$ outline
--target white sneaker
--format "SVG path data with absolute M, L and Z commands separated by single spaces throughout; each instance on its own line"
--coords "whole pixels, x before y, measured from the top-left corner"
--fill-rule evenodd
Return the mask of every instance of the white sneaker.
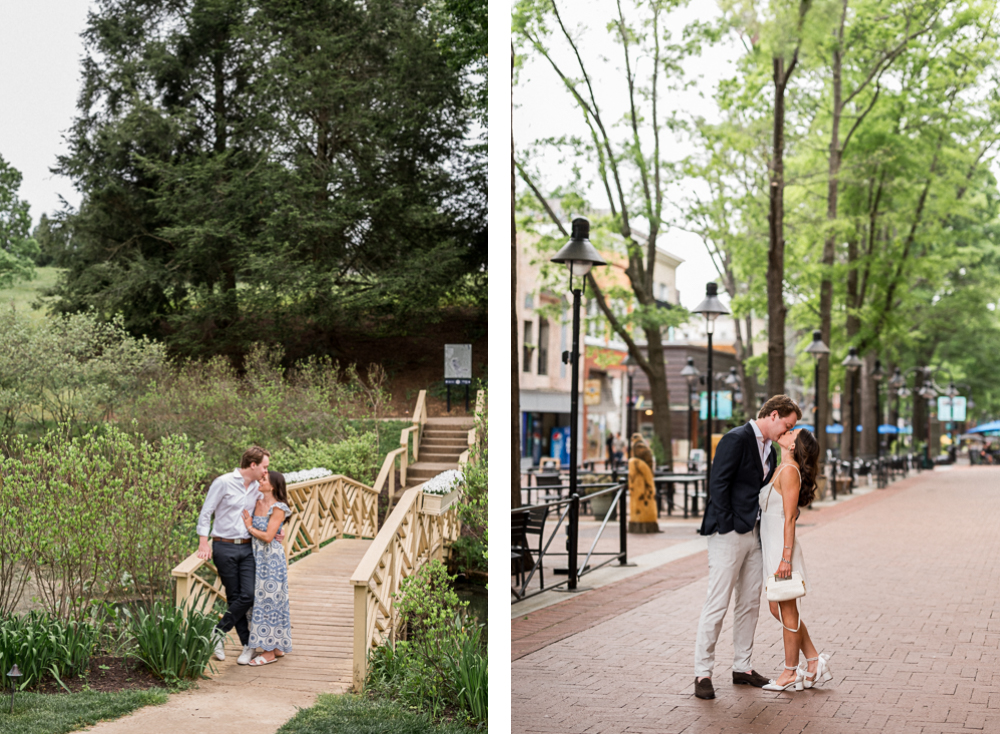
M 240 665 L 248 665 L 253 657 L 255 652 L 256 648 L 252 647 L 248 645 L 244 647 L 242 652 L 238 658 L 236 662 Z
M 225 639 L 225 635 L 218 633 L 216 635 L 216 642 L 214 652 L 215 658 L 219 661 L 224 661 L 226 657 L 224 647 Z

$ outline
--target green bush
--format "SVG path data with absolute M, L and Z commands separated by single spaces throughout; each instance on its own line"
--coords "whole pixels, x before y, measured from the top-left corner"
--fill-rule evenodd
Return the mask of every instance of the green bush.
M 35 321 L 12 309 L 0 309 L 0 436 L 11 436 L 19 420 L 42 424 L 47 421 L 59 423 L 68 432 L 78 432 L 82 427 L 108 418 L 137 396 L 151 376 L 164 366 L 165 350 L 160 344 L 130 336 L 125 330 L 120 319 L 102 323 L 93 312 Z
M 327 468 L 335 474 L 340 474 L 369 485 L 375 481 L 382 461 L 378 451 L 378 437 L 374 431 L 360 434 L 351 426 L 344 426 L 346 437 L 338 443 L 330 443 L 314 439 L 301 443 L 289 438 L 287 442 L 290 447 L 272 452 L 271 465 L 282 471 L 297 471 L 320 467 Z
M 473 535 L 461 535 L 450 547 L 455 566 L 462 571 L 474 570 L 481 571 L 488 571 L 485 544 Z
M 67 622 L 38 611 L 33 611 L 23 616 L 7 615 L 0 618 L 0 669 L 4 674 L 16 663 L 23 676 L 19 682 L 19 689 L 28 688 L 49 674 L 61 683 L 63 678 L 80 674 L 86 671 L 100 634 L 100 624 L 89 621 Z
M 487 557 L 488 533 L 488 448 L 487 444 L 488 426 L 488 399 L 484 391 L 483 410 L 477 412 L 475 418 L 478 441 L 470 450 L 469 460 L 462 468 L 462 499 L 458 507 L 458 514 L 467 532 L 478 541 L 482 552 L 482 560 L 481 565 L 485 568 Z
M 200 677 L 211 663 L 214 648 L 213 631 L 217 622 L 217 616 L 157 602 L 149 613 L 141 609 L 136 611 L 131 627 L 137 649 L 135 655 L 157 676 L 168 681 L 186 678 L 192 679 Z
M 167 437 L 155 444 L 111 426 L 69 439 L 63 430 L 50 432 L 38 443 L 30 443 L 22 436 L 14 437 L 6 457 L 0 455 L 0 522 L 5 530 L 14 531 L 13 540 L 0 540 L 0 569 L 10 565 L 28 569 L 33 577 L 41 605 L 51 614 L 61 618 L 81 618 L 93 601 L 140 597 L 150 603 L 171 593 L 171 568 L 192 550 L 190 537 L 204 493 L 203 482 L 207 472 L 199 447 L 183 437 Z M 12 609 L 20 592 L 16 584 L 0 585 L 0 609 Z
M 363 381 L 352 366 L 343 369 L 329 359 L 310 359 L 287 370 L 282 367 L 282 350 L 255 345 L 247 356 L 242 374 L 221 356 L 202 362 L 192 360 L 162 371 L 156 380 L 149 383 L 143 394 L 120 411 L 122 418 L 134 420 L 137 430 L 151 440 L 174 434 L 184 434 L 203 444 L 213 476 L 234 468 L 247 447 L 257 443 L 273 453 L 314 441 L 335 444 L 352 437 L 347 429 L 353 421 L 379 419 L 387 403 L 384 371 L 372 368 Z M 288 471 L 312 467 L 281 466 Z
M 486 721 L 487 678 L 486 654 L 482 640 L 482 627 L 466 614 L 467 602 L 461 602 L 451 587 L 452 579 L 439 561 L 431 561 L 403 581 L 394 603 L 403 623 L 406 639 L 377 647 L 370 655 L 367 685 L 370 690 L 398 699 L 408 705 L 438 717 L 450 710 L 463 710 L 471 720 Z

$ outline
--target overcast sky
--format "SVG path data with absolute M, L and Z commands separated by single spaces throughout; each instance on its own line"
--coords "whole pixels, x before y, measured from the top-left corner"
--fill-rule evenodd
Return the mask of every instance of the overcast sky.
M 88 0 L 0 0 L 0 154 L 24 176 L 18 196 L 30 202 L 32 219 L 37 223 L 41 213 L 50 213 L 59 208 L 59 194 L 73 205 L 78 204 L 79 198 L 68 180 L 51 174 L 49 169 L 55 165 L 57 155 L 65 151 L 63 136 L 74 117 L 83 49 L 80 34 L 85 26 Z
M 619 121 L 627 109 L 628 97 L 623 71 L 624 61 L 621 49 L 607 29 L 607 23 L 614 18 L 617 6 L 612 0 L 575 0 L 560 6 L 565 21 L 577 36 L 608 125 Z M 564 135 L 589 136 L 580 112 L 551 68 L 544 62 L 528 61 L 520 72 L 519 85 L 514 91 L 514 126 L 515 148 L 536 139 Z M 733 64 L 740 52 L 737 39 L 732 39 L 688 64 L 689 81 L 701 76 L 696 89 L 680 94 L 667 94 L 661 101 L 661 116 L 664 105 L 713 120 L 718 116 L 711 94 L 719 80 L 733 74 Z M 718 276 L 699 237 L 672 227 L 658 239 L 659 246 L 686 260 L 677 270 L 677 284 L 683 306 L 695 308 L 705 295 L 705 284 Z M 696 18 L 707 20 L 719 13 L 716 2 L 693 2 L 685 9 L 669 17 L 667 25 L 678 40 L 684 26 Z M 534 161 L 544 179 L 543 189 L 551 189 L 570 174 L 570 165 L 553 157 Z M 579 75 L 573 56 L 562 50 L 566 45 L 561 37 L 552 37 L 548 43 L 565 74 Z M 667 159 L 678 160 L 694 151 L 687 143 L 668 134 L 660 143 Z M 597 208 L 608 209 L 603 189 L 591 189 L 591 203 Z M 644 79 L 648 71 L 649 59 L 632 58 L 633 69 Z M 625 2 L 627 19 L 635 19 Z M 667 195 L 668 201 L 680 192 L 674 191 Z M 612 136 L 618 141 L 622 136 L 617 130 Z M 585 174 L 595 176 L 593 168 Z

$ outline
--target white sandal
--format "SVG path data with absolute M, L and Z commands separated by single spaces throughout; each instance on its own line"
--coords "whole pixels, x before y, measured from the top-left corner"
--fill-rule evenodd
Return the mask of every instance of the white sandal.
M 796 670 L 796 676 L 794 680 L 784 685 L 780 685 L 774 682 L 762 686 L 762 690 L 775 691 L 784 691 L 794 687 L 794 690 L 799 691 L 803 690 L 803 678 L 801 669 L 797 666 L 792 666 L 784 665 L 785 670 Z
M 814 661 L 817 661 L 817 669 L 815 673 L 808 673 L 807 669 L 803 671 L 803 682 L 805 688 L 811 688 L 817 686 L 821 683 L 830 681 L 833 677 L 828 665 L 829 655 L 825 654 L 821 654 L 814 658 L 806 658 L 806 663 Z
M 276 662 L 278 658 L 276 657 L 269 660 L 264 655 L 260 655 L 250 661 L 249 666 L 260 666 Z

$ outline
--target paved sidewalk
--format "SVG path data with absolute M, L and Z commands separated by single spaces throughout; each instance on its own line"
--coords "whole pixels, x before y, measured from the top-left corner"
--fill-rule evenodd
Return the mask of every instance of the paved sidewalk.
M 834 680 L 819 689 L 787 694 L 731 685 L 732 631 L 730 610 L 716 651 L 716 701 L 701 701 L 693 697 L 693 647 L 698 618 L 705 593 L 707 558 L 703 551 L 512 620 L 512 728 L 513 732 L 783 732 L 939 732 L 1000 731 L 1000 533 L 1000 468 L 972 467 L 917 474 L 888 488 L 804 514 L 798 531 L 813 589 L 803 603 L 803 617 L 818 648 L 830 654 Z M 780 627 L 762 604 L 754 655 L 756 669 L 775 677 L 783 664 Z

